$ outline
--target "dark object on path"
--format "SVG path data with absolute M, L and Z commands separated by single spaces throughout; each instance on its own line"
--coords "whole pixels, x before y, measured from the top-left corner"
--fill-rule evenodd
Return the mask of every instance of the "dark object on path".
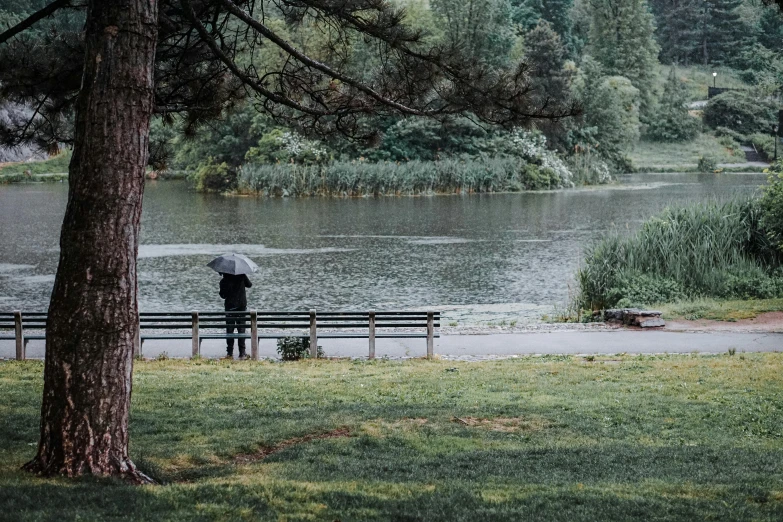
M 246 311 L 247 307 L 246 288 L 251 288 L 252 284 L 246 274 L 236 275 L 222 273 L 223 277 L 220 282 L 220 289 L 219 296 L 225 300 L 225 310 L 228 312 L 237 312 Z M 236 329 L 237 334 L 245 334 L 246 330 L 246 325 L 243 313 L 238 317 L 234 317 L 230 314 L 226 314 L 226 332 L 230 337 Z M 246 339 L 241 337 L 237 339 L 239 350 L 239 357 L 242 358 L 246 357 Z M 227 356 L 233 356 L 234 338 L 229 337 L 226 339 L 227 347 Z
M 661 327 L 665 326 L 665 321 L 661 318 L 662 312 L 658 311 L 644 310 L 633 308 L 625 309 L 612 309 L 604 311 L 604 320 L 607 322 L 619 322 L 625 325 L 632 326 L 638 326 L 643 328 L 656 327 Z
M 219 256 L 206 265 L 219 273 L 223 274 L 238 275 L 255 273 L 258 269 L 257 265 L 247 257 L 241 254 L 230 253 Z

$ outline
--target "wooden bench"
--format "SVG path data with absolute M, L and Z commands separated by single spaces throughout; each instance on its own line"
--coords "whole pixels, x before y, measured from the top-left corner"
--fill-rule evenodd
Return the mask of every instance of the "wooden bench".
M 201 342 L 206 339 L 250 339 L 252 359 L 258 360 L 258 339 L 276 339 L 288 337 L 309 338 L 312 357 L 317 357 L 317 339 L 334 339 L 365 338 L 369 339 L 369 359 L 375 358 L 375 340 L 381 338 L 426 338 L 427 358 L 433 357 L 434 338 L 439 337 L 440 312 L 412 311 L 323 312 L 261 312 L 252 310 L 241 312 L 163 312 L 141 313 L 134 348 L 134 355 L 141 356 L 144 340 L 192 340 L 192 357 L 200 356 Z M 11 313 L 0 312 L 0 340 L 16 340 L 16 359 L 25 360 L 27 343 L 31 340 L 45 340 L 47 313 L 15 311 Z M 227 334 L 226 329 L 229 321 L 241 323 L 233 326 L 245 327 L 250 332 Z M 2 335 L 3 330 L 13 330 L 13 335 Z M 32 329 L 36 333 L 26 333 Z

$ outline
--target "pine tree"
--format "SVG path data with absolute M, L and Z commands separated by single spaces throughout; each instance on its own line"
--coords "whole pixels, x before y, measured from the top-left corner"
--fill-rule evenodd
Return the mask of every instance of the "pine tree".
M 530 67 L 531 75 L 531 84 L 535 96 L 559 100 L 567 98 L 570 87 L 570 74 L 564 70 L 566 52 L 561 38 L 548 21 L 541 19 L 535 28 L 525 35 L 526 46 L 525 57 L 525 63 Z
M 496 66 L 507 65 L 510 57 L 510 52 L 515 42 L 514 29 L 511 16 L 512 8 L 509 0 L 431 0 L 432 10 L 445 22 L 445 36 L 448 46 L 461 49 L 463 54 L 478 62 Z
M 693 61 L 700 46 L 700 35 L 699 26 L 702 16 L 704 0 L 656 0 L 650 3 L 656 18 L 656 35 L 661 48 L 661 61 L 667 63 L 688 65 Z
M 609 76 L 625 76 L 639 90 L 641 98 L 641 111 L 643 116 L 649 115 L 652 108 L 654 96 L 654 83 L 659 49 L 654 37 L 654 20 L 645 0 L 595 0 L 592 4 L 589 51 L 596 60 L 600 62 Z
M 573 56 L 576 51 L 572 41 L 572 21 L 570 12 L 575 0 L 511 0 L 512 12 L 511 19 L 522 33 L 531 32 L 542 19 L 548 22 L 561 39 L 566 48 L 568 55 Z
M 571 72 L 565 69 L 565 63 L 567 52 L 560 36 L 546 20 L 541 19 L 533 30 L 525 35 L 526 47 L 524 61 L 530 69 L 532 96 L 537 99 L 537 103 L 541 105 L 561 102 L 570 98 L 570 92 L 572 76 Z M 554 121 L 538 122 L 537 126 L 546 136 L 550 144 L 559 146 L 563 140 L 564 131 L 562 121 Z
M 742 4 L 742 0 L 704 0 L 701 28 L 701 56 L 703 65 L 714 64 L 731 64 L 743 51 L 746 47 L 752 43 L 749 37 L 750 31 L 742 19 L 738 10 Z
M 647 132 L 648 137 L 654 141 L 677 142 L 692 140 L 698 132 L 699 120 L 689 115 L 686 105 L 688 98 L 687 90 L 683 82 L 676 76 L 674 67 L 672 68 L 665 86 L 664 91 L 654 115 L 648 125 Z
M 582 61 L 579 78 L 574 89 L 583 107 L 582 126 L 575 132 L 576 146 L 594 148 L 604 158 L 616 165 L 625 164 L 625 153 L 639 137 L 639 128 L 638 91 L 627 78 L 616 76 L 605 76 L 605 70 L 601 64 L 588 55 Z
M 765 8 L 760 19 L 759 28 L 758 42 L 769 50 L 777 52 L 783 52 L 783 16 L 778 7 L 773 6 Z

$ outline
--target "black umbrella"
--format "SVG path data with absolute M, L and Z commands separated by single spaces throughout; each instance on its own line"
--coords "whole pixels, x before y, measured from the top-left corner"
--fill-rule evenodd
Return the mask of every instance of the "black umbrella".
M 254 262 L 244 255 L 233 253 L 229 253 L 220 256 L 211 261 L 207 266 L 219 273 L 223 273 L 235 275 L 255 273 L 259 268 Z

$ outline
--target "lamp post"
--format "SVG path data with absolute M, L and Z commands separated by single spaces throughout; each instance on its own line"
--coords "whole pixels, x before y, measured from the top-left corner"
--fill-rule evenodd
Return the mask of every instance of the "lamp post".
M 779 140 L 778 133 L 778 125 L 772 125 L 772 132 L 774 140 L 775 145 L 774 148 L 774 160 L 776 163 L 777 159 L 777 154 L 778 138 Z
M 713 87 L 716 88 L 716 82 L 717 72 L 714 72 L 712 73 L 713 77 Z

